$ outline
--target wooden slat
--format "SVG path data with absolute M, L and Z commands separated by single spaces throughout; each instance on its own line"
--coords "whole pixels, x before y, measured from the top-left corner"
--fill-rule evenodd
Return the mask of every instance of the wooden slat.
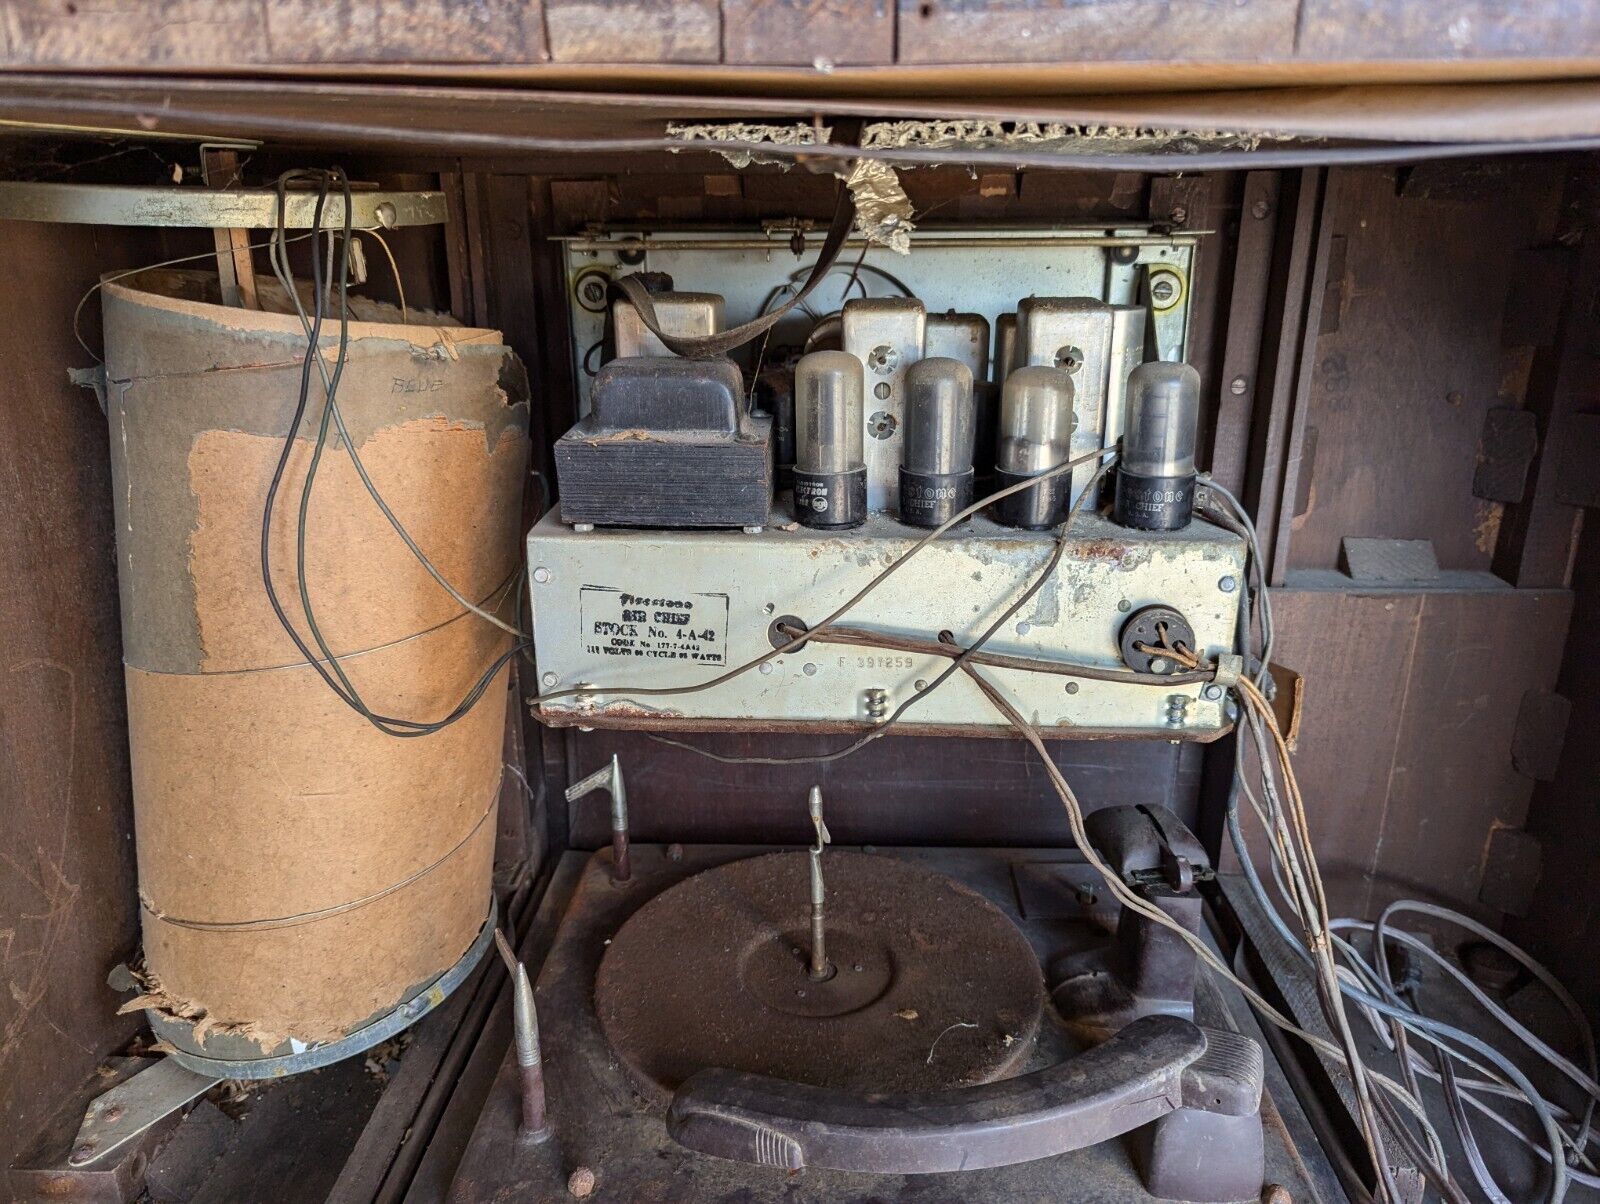
M 1449 3 L 1408 0 L 1305 0 L 1301 14 L 1299 53 L 1308 59 L 1398 59 L 1431 60 L 1576 56 L 1600 52 L 1600 10 L 1589 0 L 1455 0 Z
M 659 3 L 652 0 L 545 0 L 544 6 L 550 56 L 554 62 L 637 63 L 715 63 L 720 60 L 722 31 L 720 7 L 716 0 L 675 0 L 671 3 Z
M 1216 384 L 1219 398 L 1210 461 L 1212 475 L 1224 486 L 1237 494 L 1243 489 L 1252 418 L 1259 385 L 1259 366 L 1280 194 L 1280 176 L 1274 172 L 1250 172 L 1246 177 L 1239 219 L 1239 232 L 1222 363 Z
M 893 64 L 895 55 L 895 12 L 893 0 L 723 0 L 723 61 L 730 64 L 828 66 Z
M 1179 59 L 1191 61 L 1290 57 L 1294 51 L 1297 0 L 1230 0 L 1222 5 L 1212 0 L 899 0 L 899 62 L 908 64 L 1032 62 L 1042 63 Z
M 469 5 L 453 0 L 295 0 L 272 0 L 261 6 L 274 61 L 298 63 L 394 63 L 399 62 L 533 64 L 547 59 L 540 5 L 522 0 L 474 0 Z
M 1260 371 L 1264 382 L 1270 377 L 1267 414 L 1252 433 L 1249 486 L 1245 500 L 1253 512 L 1272 583 L 1282 583 L 1277 534 L 1280 523 L 1287 527 L 1289 519 L 1282 515 L 1284 496 L 1293 497 L 1287 486 L 1287 464 L 1293 432 L 1305 330 L 1316 323 L 1321 293 L 1315 286 L 1315 269 L 1319 255 L 1325 175 L 1323 169 L 1306 169 L 1296 179 L 1295 207 L 1283 284 L 1273 301 L 1274 337 Z

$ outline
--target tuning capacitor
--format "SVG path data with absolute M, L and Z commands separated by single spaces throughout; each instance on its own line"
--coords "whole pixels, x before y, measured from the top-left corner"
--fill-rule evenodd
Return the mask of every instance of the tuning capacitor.
M 866 517 L 866 471 L 864 457 L 864 370 L 861 361 L 847 352 L 830 350 L 808 353 L 797 362 L 795 374 L 795 463 L 793 493 L 795 518 L 803 525 L 818 528 L 845 528 L 860 525 Z
M 972 503 L 974 487 L 973 461 L 976 423 L 974 381 L 970 368 L 954 358 L 935 357 L 917 361 L 907 368 L 905 376 L 906 398 L 902 464 L 900 470 L 900 513 L 903 523 L 922 528 L 938 527 Z
M 1060 368 L 1039 365 L 1019 367 L 1007 376 L 1002 395 L 996 456 L 996 484 L 1002 488 L 1024 482 L 1066 462 L 1070 458 L 1074 418 L 1074 390 L 1070 376 Z M 995 506 L 995 520 L 1005 526 L 1035 530 L 1052 528 L 1064 521 L 1070 508 L 1071 474 L 1063 473 L 1000 500 Z
M 1195 490 L 1195 456 L 1201 383 L 1197 370 L 1186 364 L 1156 361 L 1140 365 L 1131 373 L 1128 385 L 1126 418 L 1112 515 L 1118 524 L 1136 529 L 1169 531 L 1184 529 L 1192 518 Z

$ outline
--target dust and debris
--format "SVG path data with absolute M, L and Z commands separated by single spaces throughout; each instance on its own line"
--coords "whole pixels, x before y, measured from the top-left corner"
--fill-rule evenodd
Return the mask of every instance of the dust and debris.
M 949 1033 L 958 1029 L 976 1029 L 980 1026 L 973 1022 L 954 1022 L 939 1033 L 930 1047 L 926 1062 L 931 1065 L 934 1057 L 934 1053 L 940 1041 Z
M 229 1118 L 236 1121 L 242 1119 L 249 1111 L 266 1086 L 263 1081 L 255 1080 L 223 1079 L 204 1096 Z
M 667 136 L 687 143 L 764 143 L 787 147 L 819 145 L 831 141 L 832 127 L 807 124 L 719 123 L 675 123 L 668 123 Z M 776 164 L 786 168 L 793 165 L 793 159 L 786 155 L 762 155 L 759 151 L 742 149 L 716 151 L 735 168 L 745 168 L 753 163 Z
M 915 227 L 912 220 L 913 206 L 894 168 L 881 161 L 863 158 L 856 160 L 847 174 L 842 176 L 855 204 L 855 228 L 867 240 L 902 255 L 910 254 L 910 236 Z
M 1480 553 L 1492 554 L 1497 543 L 1505 509 L 1504 504 L 1496 501 L 1480 501 L 1474 530 L 1475 546 Z
M 413 1035 L 411 1030 L 407 1029 L 367 1050 L 364 1061 L 365 1072 L 378 1084 L 386 1085 L 399 1066 L 401 1057 L 412 1042 Z
M 971 147 L 998 149 L 1017 147 L 1065 151 L 1169 148 L 1180 153 L 1222 148 L 1254 151 L 1265 141 L 1288 140 L 1288 135 L 1259 131 L 1184 128 L 1166 129 L 1149 126 L 971 119 L 878 121 L 865 126 L 860 143 L 863 149 L 881 149 Z
M 905 1008 L 896 1011 L 894 1014 L 897 1018 L 907 1021 L 914 1021 L 919 1018 L 919 1014 L 916 1009 Z

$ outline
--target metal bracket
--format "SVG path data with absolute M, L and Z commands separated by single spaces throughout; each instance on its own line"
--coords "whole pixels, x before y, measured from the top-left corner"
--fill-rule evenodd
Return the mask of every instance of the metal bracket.
M 89 1104 L 68 1158 L 69 1167 L 82 1167 L 105 1158 L 205 1092 L 221 1080 L 220 1076 L 200 1074 L 188 1069 L 171 1057 L 167 1057 L 100 1095 Z
M 174 227 L 266 230 L 276 226 L 277 198 L 275 189 L 105 185 L 4 181 L 0 183 L 0 219 L 140 227 Z M 446 221 L 445 197 L 441 191 L 357 191 L 351 197 L 353 229 L 383 229 L 442 224 Z M 312 192 L 289 192 L 285 209 L 285 228 L 311 229 L 317 197 Z M 338 230 L 344 221 L 343 196 L 331 195 L 324 205 L 323 228 Z

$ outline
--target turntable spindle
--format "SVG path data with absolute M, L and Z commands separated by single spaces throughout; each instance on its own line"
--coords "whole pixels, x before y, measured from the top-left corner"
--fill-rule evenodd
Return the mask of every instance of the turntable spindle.
M 821 866 L 821 858 L 825 845 L 832 841 L 823 819 L 820 787 L 812 786 L 807 807 L 816 833 L 816 844 L 810 851 L 810 888 L 812 944 L 808 976 L 814 981 L 825 981 L 833 975 L 834 969 L 826 953 L 825 914 L 825 892 Z

